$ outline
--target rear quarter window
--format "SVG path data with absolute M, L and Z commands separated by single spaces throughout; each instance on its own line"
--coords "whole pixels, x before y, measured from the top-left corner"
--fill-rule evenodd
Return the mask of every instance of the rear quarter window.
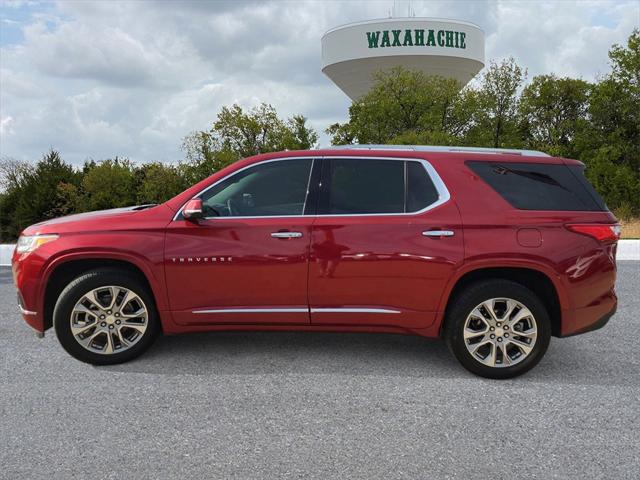
M 582 168 L 578 166 L 569 167 L 563 164 L 511 163 L 476 161 L 467 161 L 467 166 L 515 208 L 525 210 L 578 211 L 607 211 L 606 206 L 600 197 L 583 175 Z

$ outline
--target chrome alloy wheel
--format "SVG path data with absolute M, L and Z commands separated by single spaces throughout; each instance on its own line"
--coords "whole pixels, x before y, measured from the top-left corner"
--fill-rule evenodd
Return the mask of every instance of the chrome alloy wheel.
M 463 338 L 468 351 L 474 359 L 489 367 L 510 367 L 523 361 L 532 351 L 537 339 L 537 326 L 535 318 L 531 311 L 523 304 L 510 298 L 493 298 L 483 302 L 475 307 L 467 317 L 464 325 Z
M 134 292 L 127 288 L 119 286 L 105 286 L 91 290 L 81 297 L 73 308 L 70 320 L 71 331 L 76 341 L 86 349 L 92 352 L 108 355 L 122 352 L 132 347 L 143 337 L 148 325 L 148 310 L 142 299 Z

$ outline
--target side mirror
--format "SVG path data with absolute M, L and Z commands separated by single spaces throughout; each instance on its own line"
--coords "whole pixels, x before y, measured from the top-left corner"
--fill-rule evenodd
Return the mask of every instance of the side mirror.
M 202 200 L 199 198 L 193 198 L 187 202 L 182 211 L 183 218 L 190 221 L 195 221 L 204 217 L 203 210 Z

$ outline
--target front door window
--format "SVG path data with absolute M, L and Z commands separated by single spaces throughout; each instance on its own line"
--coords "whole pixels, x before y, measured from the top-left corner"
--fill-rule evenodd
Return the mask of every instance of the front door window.
M 201 195 L 205 217 L 244 217 L 289 216 L 302 215 L 304 211 L 311 168 L 313 159 L 295 159 L 264 163 L 243 170 L 215 185 Z

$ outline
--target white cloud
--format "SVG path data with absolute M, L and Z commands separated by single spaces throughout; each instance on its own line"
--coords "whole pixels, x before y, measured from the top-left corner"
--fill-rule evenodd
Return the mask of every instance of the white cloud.
M 138 161 L 182 159 L 181 138 L 192 130 L 206 128 L 222 106 L 236 102 L 247 108 L 264 101 L 273 104 L 281 115 L 305 114 L 318 131 L 346 118 L 349 101 L 320 71 L 320 36 L 331 27 L 357 20 L 386 17 L 393 3 L 388 0 L 376 1 L 236 1 L 214 2 L 192 1 L 132 1 L 128 2 L 64 1 L 38 9 L 38 5 L 29 5 L 30 17 L 21 18 L 23 41 L 2 47 L 0 54 L 0 107 L 1 129 L 0 154 L 34 160 L 50 147 L 58 148 L 65 159 L 78 163 L 86 159 L 128 156 Z M 486 31 L 487 60 L 513 55 L 532 75 L 552 72 L 591 79 L 607 69 L 607 52 L 612 43 L 624 43 L 632 28 L 639 24 L 640 7 L 636 1 L 613 2 L 451 1 L 410 3 L 417 16 L 447 17 L 473 21 Z M 409 2 L 397 2 L 397 14 L 404 14 Z M 22 6 L 16 3 L 5 7 L 19 13 Z

